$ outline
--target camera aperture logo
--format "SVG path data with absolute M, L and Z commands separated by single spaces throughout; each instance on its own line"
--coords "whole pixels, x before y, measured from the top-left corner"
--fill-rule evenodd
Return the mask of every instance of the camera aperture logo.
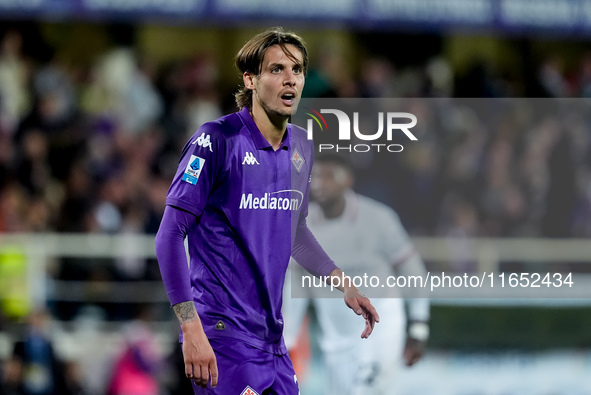
M 309 140 L 313 139 L 315 124 L 322 132 L 329 130 L 326 120 L 322 114 L 330 114 L 335 115 L 338 123 L 338 144 L 322 143 L 318 145 L 318 152 L 325 152 L 329 151 L 338 152 L 368 152 L 372 151 L 379 152 L 389 152 L 391 153 L 402 152 L 404 148 L 402 144 L 392 142 L 395 133 L 402 133 L 411 141 L 418 141 L 417 137 L 409 130 L 413 127 L 417 125 L 417 117 L 411 113 L 405 112 L 377 112 L 377 118 L 378 124 L 376 132 L 366 133 L 360 129 L 360 116 L 359 112 L 353 112 L 353 123 L 347 113 L 338 109 L 321 109 L 318 111 L 308 107 L 304 108 L 309 111 L 304 113 L 310 117 L 307 121 L 307 136 Z M 357 139 L 368 143 L 350 144 L 345 144 L 351 141 L 352 135 Z M 384 142 L 384 131 L 386 143 Z

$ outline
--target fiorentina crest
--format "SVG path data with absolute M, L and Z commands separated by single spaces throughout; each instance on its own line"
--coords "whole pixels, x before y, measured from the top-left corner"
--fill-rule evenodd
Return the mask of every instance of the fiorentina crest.
M 249 386 L 247 386 L 240 395 L 260 395 L 255 391 Z
M 294 166 L 299 173 L 305 161 L 304 159 L 298 151 L 298 150 L 294 148 L 294 151 L 291 157 L 291 160 Z

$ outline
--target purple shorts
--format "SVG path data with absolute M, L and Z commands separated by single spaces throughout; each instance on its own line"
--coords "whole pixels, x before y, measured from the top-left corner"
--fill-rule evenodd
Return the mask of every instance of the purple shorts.
M 242 342 L 229 339 L 210 339 L 210 344 L 215 352 L 219 376 L 217 388 L 212 388 L 210 384 L 204 389 L 193 384 L 194 394 L 200 395 L 299 395 L 299 389 L 293 365 L 288 355 L 276 355 L 259 349 Z

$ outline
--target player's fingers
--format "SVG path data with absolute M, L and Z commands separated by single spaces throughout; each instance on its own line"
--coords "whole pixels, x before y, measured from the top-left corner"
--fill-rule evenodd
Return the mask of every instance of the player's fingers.
M 349 298 L 345 300 L 345 301 L 348 307 L 352 309 L 357 315 L 361 315 L 363 314 L 363 310 L 361 307 L 357 298 Z
M 409 354 L 406 359 L 406 365 L 409 367 L 413 366 L 419 360 L 419 356 L 415 353 L 409 353 Z
M 381 321 L 378 313 L 374 306 L 373 306 L 369 300 L 369 299 L 365 298 L 363 301 L 363 308 L 367 315 L 365 318 L 370 319 L 370 317 L 373 321 L 377 322 Z
M 187 378 L 191 379 L 194 377 L 193 372 L 193 365 L 190 363 L 185 363 L 185 373 Z
M 209 369 L 211 377 L 211 385 L 214 389 L 217 386 L 219 374 L 218 375 L 217 363 L 215 359 L 214 360 L 211 364 L 210 363 Z
M 363 332 L 362 333 L 361 337 L 364 338 L 368 338 L 371 334 L 375 325 L 375 321 L 372 316 L 368 316 L 365 321 L 365 327 Z
M 361 338 L 365 338 L 364 339 L 368 337 L 368 333 L 370 329 L 369 326 L 368 320 L 365 321 L 365 326 L 363 331 L 361 335 Z
M 371 334 L 373 331 L 373 329 L 369 321 L 366 321 L 366 323 L 364 331 L 362 335 L 362 338 L 368 338 Z
M 201 368 L 201 375 L 202 381 L 201 385 L 205 388 L 208 384 L 209 380 L 209 366 L 207 365 L 202 365 Z
M 202 387 L 203 388 L 207 386 L 207 382 L 209 377 L 207 373 L 206 367 L 201 366 L 197 366 L 195 370 L 196 370 L 195 376 L 195 384 Z
M 196 385 L 200 386 L 201 384 L 201 371 L 199 365 L 195 365 L 194 368 L 193 381 L 195 384 Z

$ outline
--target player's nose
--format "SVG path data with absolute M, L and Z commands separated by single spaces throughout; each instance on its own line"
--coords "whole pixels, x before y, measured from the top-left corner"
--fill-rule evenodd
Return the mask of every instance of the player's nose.
M 289 71 L 285 74 L 284 85 L 293 87 L 294 86 L 296 85 L 296 79 L 295 74 L 291 71 Z

